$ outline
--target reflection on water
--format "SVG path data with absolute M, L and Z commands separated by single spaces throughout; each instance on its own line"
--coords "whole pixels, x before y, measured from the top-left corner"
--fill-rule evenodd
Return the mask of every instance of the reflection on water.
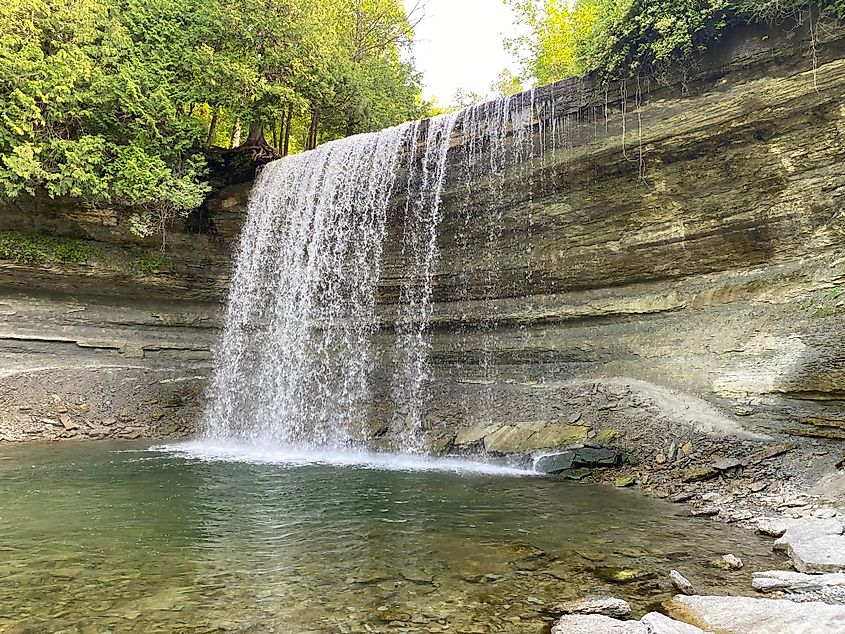
M 474 471 L 385 470 L 378 460 L 361 460 L 366 466 L 338 466 L 301 459 L 289 464 L 196 459 L 196 446 L 178 453 L 154 451 L 136 443 L 4 446 L 0 461 L 0 632 L 281 632 L 542 632 L 551 620 L 542 608 L 557 599 L 601 592 L 627 598 L 641 611 L 672 594 L 663 580 L 671 567 L 685 571 L 705 592 L 725 592 L 732 584 L 749 587 L 749 572 L 729 573 L 706 566 L 708 561 L 732 550 L 760 569 L 773 566 L 768 544 L 741 530 L 675 516 L 676 509 L 629 492 Z M 609 587 L 593 571 L 602 566 L 636 567 L 650 574 L 635 583 Z

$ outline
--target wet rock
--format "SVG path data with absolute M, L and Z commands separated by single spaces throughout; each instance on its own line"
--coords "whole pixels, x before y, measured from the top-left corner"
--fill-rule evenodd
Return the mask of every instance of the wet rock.
M 459 447 L 475 444 L 501 427 L 501 425 L 486 422 L 478 423 L 460 431 L 457 435 L 454 444 Z
M 696 593 L 694 586 L 688 579 L 675 570 L 671 570 L 669 576 L 672 585 L 680 592 L 684 594 L 691 595 Z
M 535 433 L 519 446 L 520 452 L 528 452 L 540 449 L 548 449 L 585 441 L 588 435 L 589 427 L 581 425 L 564 425 L 556 423 L 552 423 L 544 427 Z
M 646 626 L 638 621 L 622 621 L 601 615 L 565 615 L 551 628 L 551 634 L 649 634 Z
M 775 592 L 787 595 L 794 600 L 808 601 L 821 601 L 829 603 L 845 603 L 845 574 L 839 573 L 833 573 L 812 575 L 791 571 L 767 571 L 753 574 L 752 586 L 756 590 L 763 592 Z
M 599 578 L 606 581 L 617 583 L 628 583 L 654 577 L 653 573 L 639 569 L 633 568 L 628 568 L 609 566 L 602 566 L 594 569 L 594 574 Z
M 706 630 L 729 634 L 838 634 L 842 632 L 845 621 L 845 606 L 815 602 L 799 603 L 787 600 L 744 597 L 704 596 L 685 596 L 679 595 L 667 604 L 669 616 L 698 625 Z
M 583 466 L 612 466 L 618 464 L 620 457 L 620 453 L 616 450 L 605 448 L 584 447 L 576 451 L 576 456 L 575 460 L 576 464 Z
M 628 487 L 634 484 L 635 478 L 631 476 L 622 476 L 614 479 L 614 485 L 618 488 L 623 488 Z
M 549 608 L 549 612 L 553 614 L 597 614 L 617 618 L 625 618 L 631 614 L 631 607 L 626 601 L 614 598 L 589 598 L 562 602 L 555 604 Z
M 575 453 L 570 451 L 540 457 L 535 464 L 535 470 L 540 473 L 553 474 L 560 473 L 569 469 L 574 465 Z
M 484 447 L 487 452 L 501 455 L 517 453 L 522 445 L 536 433 L 532 428 L 507 425 L 484 437 Z
M 662 614 L 655 612 L 651 612 L 644 616 L 641 621 L 647 628 L 648 634 L 704 634 L 704 631 L 693 625 L 672 619 Z

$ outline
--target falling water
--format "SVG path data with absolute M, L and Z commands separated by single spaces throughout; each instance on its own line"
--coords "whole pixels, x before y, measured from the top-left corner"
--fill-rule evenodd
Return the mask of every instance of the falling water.
M 209 436 L 279 444 L 342 445 L 366 420 L 369 397 L 368 376 L 371 364 L 370 339 L 375 328 L 375 293 L 378 282 L 388 203 L 393 192 L 401 153 L 412 140 L 416 126 L 404 125 L 376 134 L 360 135 L 272 163 L 263 170 L 254 187 L 232 281 L 223 339 L 216 353 L 216 370 L 210 390 L 210 406 L 206 416 Z
M 482 245 L 466 243 L 466 248 L 481 249 L 481 295 L 486 323 L 475 324 L 483 338 L 482 374 L 491 379 L 501 260 L 509 249 L 511 273 L 518 267 L 530 272 L 531 251 L 517 251 L 503 242 L 503 206 L 508 173 L 516 167 L 518 176 L 534 158 L 537 129 L 541 156 L 555 144 L 561 128 L 554 114 L 555 99 L 539 106 L 533 92 L 480 105 L 461 112 L 325 144 L 313 151 L 279 160 L 266 166 L 255 183 L 233 275 L 223 337 L 215 353 L 215 367 L 205 419 L 208 437 L 265 445 L 340 449 L 366 436 L 373 409 L 372 373 L 376 365 L 375 334 L 392 335 L 391 426 L 409 453 L 424 451 L 423 435 L 432 381 L 430 354 L 435 281 L 438 271 L 440 228 L 445 187 L 464 217 L 463 226 L 486 226 L 487 238 Z M 396 298 L 396 313 L 381 316 L 394 324 L 381 323 L 376 308 L 389 213 L 398 217 L 403 284 Z M 449 150 L 458 135 L 463 148 L 453 155 L 454 174 L 447 174 Z M 478 198 L 478 186 L 491 205 L 462 204 L 460 198 Z M 530 212 L 523 231 L 531 232 Z M 544 121 L 540 109 L 553 111 Z M 464 294 L 471 285 L 464 276 Z
M 438 253 L 437 243 L 442 191 L 446 172 L 446 160 L 458 113 L 430 120 L 419 167 L 416 166 L 416 142 L 411 150 L 408 171 L 408 192 L 403 229 L 402 256 L 410 265 L 408 282 L 402 289 L 396 323 L 396 348 L 397 367 L 394 377 L 395 418 L 405 426 L 403 449 L 417 453 L 423 449 L 421 437 L 423 409 L 427 399 L 425 391 L 429 380 L 429 341 L 426 336 L 431 313 L 433 279 Z M 415 141 L 419 127 L 415 124 Z

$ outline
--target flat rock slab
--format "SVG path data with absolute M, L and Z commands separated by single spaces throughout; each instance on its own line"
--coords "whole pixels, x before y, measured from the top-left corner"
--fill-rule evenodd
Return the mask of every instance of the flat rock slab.
M 641 621 L 626 621 L 614 619 L 607 616 L 591 614 L 572 614 L 562 617 L 552 629 L 550 634 L 705 634 L 704 630 L 684 622 L 677 621 L 659 613 L 653 612 L 644 616 Z
M 616 618 L 624 618 L 631 614 L 631 607 L 626 601 L 614 598 L 587 598 L 557 603 L 550 608 L 550 612 L 560 614 L 594 614 L 603 615 Z
M 797 570 L 803 573 L 836 573 L 845 572 L 845 536 L 839 535 L 827 535 L 811 539 L 790 541 L 787 546 L 787 552 Z
M 678 595 L 668 604 L 670 616 L 695 625 L 707 631 L 715 631 L 721 634 L 843 634 L 845 630 L 845 605 L 834 605 L 818 602 L 799 603 L 788 600 L 744 597 L 688 596 Z
M 649 634 L 648 627 L 639 621 L 622 621 L 601 615 L 565 615 L 551 628 L 551 634 Z
M 752 587 L 761 592 L 776 592 L 789 595 L 800 600 L 811 601 L 822 601 L 828 603 L 845 603 L 845 574 L 830 573 L 828 574 L 810 575 L 792 571 L 767 571 L 753 574 Z
M 835 518 L 812 518 L 796 519 L 782 518 L 776 528 L 785 528 L 782 536 L 774 542 L 775 550 L 786 550 L 791 542 L 804 541 L 831 535 L 841 535 L 845 529 L 841 521 Z
M 651 612 L 644 616 L 641 621 L 647 628 L 648 634 L 705 634 L 705 631 L 693 625 L 672 619 L 662 614 L 655 612 Z

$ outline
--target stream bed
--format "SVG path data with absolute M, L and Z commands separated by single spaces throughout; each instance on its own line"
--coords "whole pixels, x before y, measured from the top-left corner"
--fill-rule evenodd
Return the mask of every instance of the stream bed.
M 680 570 L 706 594 L 750 593 L 750 572 L 778 567 L 769 541 L 739 528 L 685 516 L 683 508 L 643 497 L 634 491 L 554 481 L 494 467 L 415 461 L 317 459 L 313 457 L 240 459 L 236 453 L 209 458 L 192 445 L 151 449 L 149 442 L 68 443 L 4 446 L 0 452 L 0 632 L 17 634 L 41 632 L 272 632 L 298 634 L 309 632 L 547 632 L 553 619 L 545 609 L 557 600 L 605 593 L 630 601 L 637 614 L 656 608 L 674 593 L 666 578 L 670 569 Z M 730 552 L 745 560 L 745 569 L 729 573 L 708 563 Z M 632 579 L 625 583 L 607 581 L 622 567 Z

